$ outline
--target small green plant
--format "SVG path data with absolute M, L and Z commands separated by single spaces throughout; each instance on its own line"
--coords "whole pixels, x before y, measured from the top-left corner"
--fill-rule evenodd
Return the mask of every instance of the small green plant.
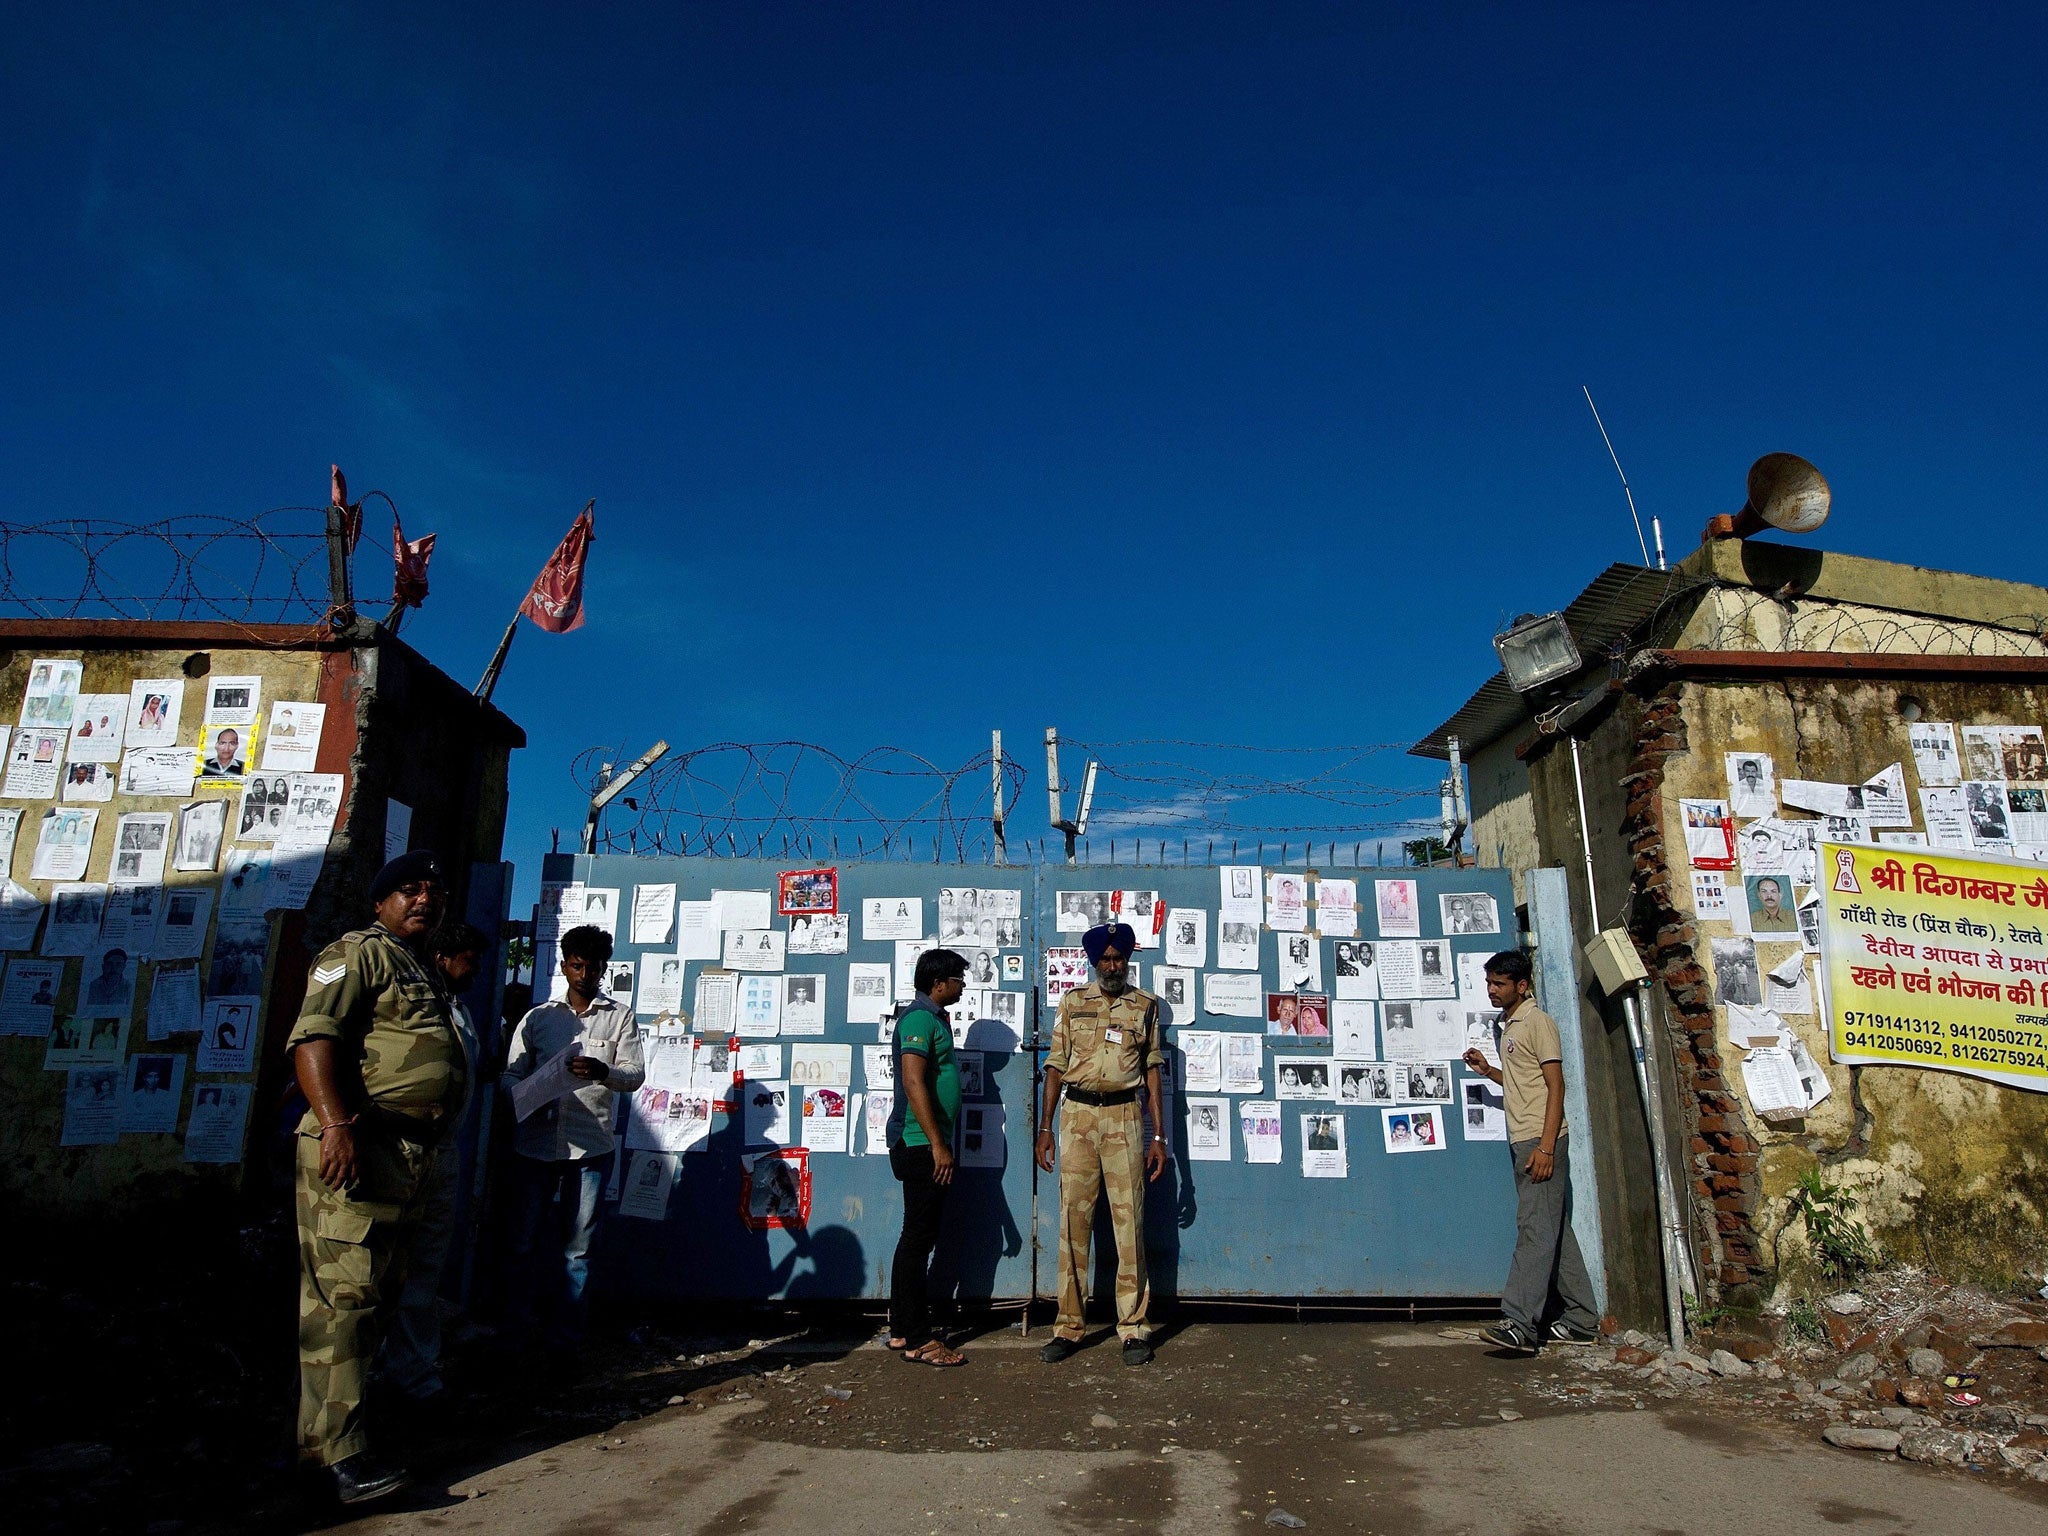
M 1826 1344 L 1828 1337 L 1826 1327 L 1819 1310 L 1811 1299 L 1803 1296 L 1793 1300 L 1786 1314 L 1786 1331 L 1789 1336 L 1810 1342 Z
M 1824 1279 L 1831 1283 L 1847 1283 L 1875 1266 L 1878 1257 L 1867 1235 L 1852 1217 L 1860 1202 L 1849 1187 L 1828 1182 L 1818 1167 L 1803 1174 L 1788 1196 L 1789 1217 L 1804 1221 L 1812 1261 Z

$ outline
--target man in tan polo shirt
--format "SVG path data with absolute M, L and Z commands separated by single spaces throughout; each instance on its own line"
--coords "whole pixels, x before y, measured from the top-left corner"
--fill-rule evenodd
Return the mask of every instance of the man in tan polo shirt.
M 1592 1286 L 1570 1224 L 1570 1197 L 1561 1042 L 1555 1021 L 1534 1003 L 1531 960 L 1518 950 L 1495 954 L 1484 966 L 1489 1000 L 1502 1014 L 1499 1069 L 1476 1047 L 1464 1053 L 1464 1064 L 1503 1086 L 1509 1146 L 1517 1194 L 1517 1240 L 1502 1298 L 1503 1321 L 1481 1333 L 1488 1342 L 1521 1355 L 1534 1355 L 1544 1342 L 1585 1343 L 1596 1337 L 1599 1319 Z
M 1090 928 L 1083 942 L 1098 979 L 1062 997 L 1045 1066 L 1045 1099 L 1035 1149 L 1040 1168 L 1054 1170 L 1054 1116 L 1064 1095 L 1057 1136 L 1061 1214 L 1058 1310 L 1053 1338 L 1040 1353 L 1045 1363 L 1058 1363 L 1076 1352 L 1085 1334 L 1084 1309 L 1091 1233 L 1099 1198 L 1108 1196 L 1117 1257 L 1115 1295 L 1123 1364 L 1139 1367 L 1151 1360 L 1148 1277 L 1143 1232 L 1145 1185 L 1163 1174 L 1166 1164 L 1161 1075 L 1162 1059 L 1158 999 L 1128 984 L 1128 960 L 1136 945 L 1132 928 L 1121 923 Z M 1146 1140 L 1140 1093 L 1149 1108 L 1153 1136 Z

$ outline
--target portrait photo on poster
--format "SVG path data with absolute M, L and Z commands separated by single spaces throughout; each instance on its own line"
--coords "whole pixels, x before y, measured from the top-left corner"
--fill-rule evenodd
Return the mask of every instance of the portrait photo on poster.
M 781 871 L 778 875 L 778 911 L 785 916 L 837 913 L 838 907 L 838 874 L 835 867 Z

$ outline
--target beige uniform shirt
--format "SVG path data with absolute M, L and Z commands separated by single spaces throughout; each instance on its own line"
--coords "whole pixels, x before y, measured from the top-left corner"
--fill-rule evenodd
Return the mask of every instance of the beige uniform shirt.
M 1505 1116 L 1510 1144 L 1540 1139 L 1550 1095 L 1542 1070 L 1542 1063 L 1562 1060 L 1561 1044 L 1556 1022 L 1531 1000 L 1522 1001 L 1503 1026 L 1500 1049 L 1503 1078 Z M 1560 1121 L 1558 1136 L 1562 1140 L 1567 1127 Z
M 1134 987 L 1112 998 L 1095 982 L 1063 995 L 1059 1007 L 1045 1068 L 1061 1072 L 1065 1084 L 1092 1093 L 1109 1093 L 1141 1087 L 1148 1071 L 1162 1062 L 1157 998 Z
M 468 1093 L 470 1062 L 452 1018 L 450 1001 L 435 972 L 391 932 L 375 925 L 348 934 L 323 949 L 312 967 L 301 1011 L 287 1042 L 287 1050 L 313 1039 L 334 1039 L 357 1061 L 369 1100 L 378 1108 L 435 1126 L 452 1124 Z M 300 1131 L 317 1130 L 317 1119 L 309 1108 Z

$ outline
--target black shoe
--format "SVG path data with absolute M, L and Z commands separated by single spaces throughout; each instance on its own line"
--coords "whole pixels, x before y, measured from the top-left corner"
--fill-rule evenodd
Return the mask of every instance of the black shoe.
M 1081 1346 L 1079 1341 L 1056 1336 L 1040 1350 L 1040 1358 L 1043 1363 L 1056 1364 L 1063 1362 L 1078 1351 Z
M 1511 1320 L 1505 1320 L 1501 1323 L 1482 1330 L 1480 1338 L 1497 1347 L 1517 1354 L 1534 1356 L 1540 1348 L 1540 1341 L 1533 1335 Z
M 361 1452 L 344 1459 L 329 1468 L 339 1502 L 344 1505 L 360 1504 L 397 1493 L 411 1486 L 411 1477 L 403 1470 L 386 1465 L 369 1452 Z
M 1596 1342 L 1598 1335 L 1594 1332 L 1577 1328 L 1560 1319 L 1551 1324 L 1547 1334 L 1550 1342 L 1559 1344 L 1584 1345 Z
M 1140 1366 L 1150 1363 L 1153 1357 L 1153 1352 L 1149 1343 L 1141 1338 L 1132 1338 L 1124 1341 L 1122 1345 L 1122 1363 L 1126 1366 Z

